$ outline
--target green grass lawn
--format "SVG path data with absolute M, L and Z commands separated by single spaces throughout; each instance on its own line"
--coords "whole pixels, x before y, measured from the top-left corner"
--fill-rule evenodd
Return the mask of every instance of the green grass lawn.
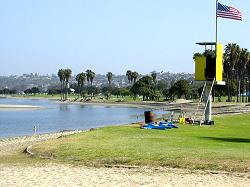
M 129 126 L 107 127 L 102 128 L 92 131 L 62 138 L 37 145 L 32 150 L 39 155 L 47 156 L 63 162 L 95 166 L 110 165 L 121 165 L 163 166 L 196 169 L 207 169 L 244 172 L 249 171 L 250 165 L 250 114 L 239 115 L 220 117 L 215 118 L 216 126 L 204 126 L 180 125 L 180 129 L 174 129 L 162 131 L 160 130 L 147 130 L 141 129 L 137 126 Z

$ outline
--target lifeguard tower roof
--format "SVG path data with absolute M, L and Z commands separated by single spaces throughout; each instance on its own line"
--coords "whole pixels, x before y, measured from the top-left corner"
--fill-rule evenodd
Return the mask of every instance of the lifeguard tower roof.
M 211 46 L 216 45 L 216 42 L 198 42 L 195 44 L 203 46 L 208 46 L 206 45 Z

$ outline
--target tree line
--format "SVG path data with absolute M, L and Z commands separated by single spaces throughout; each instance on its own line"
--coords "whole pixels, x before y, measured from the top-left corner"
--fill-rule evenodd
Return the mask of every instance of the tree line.
M 232 43 L 231 43 L 226 46 L 224 56 L 224 76 L 226 81 L 227 89 L 227 93 L 228 101 L 232 101 L 232 96 L 234 96 L 233 89 L 233 84 L 237 84 L 237 102 L 241 102 L 240 101 L 244 102 L 244 99 L 250 102 L 250 52 L 245 48 L 241 48 L 238 44 Z M 244 96 L 245 93 L 245 98 Z
M 11 94 L 15 94 L 18 92 L 14 89 L 3 88 L 5 89 L 0 89 L 0 94 L 6 95 Z
M 59 69 L 58 74 L 59 79 L 61 84 L 61 100 L 67 100 L 68 98 L 68 93 L 70 88 L 69 83 L 69 79 L 71 78 L 72 74 L 72 70 L 70 69 Z M 84 91 L 83 89 L 86 81 L 91 88 L 93 85 L 93 81 L 95 77 L 95 72 L 92 72 L 94 71 L 88 69 L 86 72 L 82 72 L 76 75 L 76 79 L 78 86 L 78 90 L 79 96 L 83 97 L 84 93 Z
M 114 74 L 111 72 L 107 72 L 106 77 L 108 82 L 108 86 L 105 86 L 100 88 L 93 86 L 93 82 L 95 77 L 95 73 L 91 70 L 87 70 L 84 72 L 78 73 L 75 78 L 76 84 L 71 84 L 71 88 L 74 88 L 75 92 L 79 94 L 79 98 L 86 98 L 86 96 L 91 96 L 91 98 L 95 96 L 100 93 L 104 95 L 107 100 L 113 95 L 119 97 L 131 96 L 135 99 L 141 96 L 145 100 L 160 100 L 160 98 L 164 96 L 167 99 L 175 99 L 176 95 L 179 99 L 180 98 L 185 95 L 185 98 L 189 98 L 191 92 L 191 88 L 190 83 L 186 80 L 182 80 L 178 81 L 171 86 L 171 88 L 166 88 L 167 83 L 162 80 L 157 81 L 157 73 L 153 71 L 150 75 L 144 76 L 140 75 L 139 73 L 135 71 L 127 70 L 126 75 L 129 85 L 128 87 L 124 88 L 118 88 L 114 85 L 112 85 L 112 81 Z M 61 100 L 67 100 L 67 98 L 69 87 L 68 82 L 72 72 L 70 69 L 59 69 L 58 74 L 61 84 Z

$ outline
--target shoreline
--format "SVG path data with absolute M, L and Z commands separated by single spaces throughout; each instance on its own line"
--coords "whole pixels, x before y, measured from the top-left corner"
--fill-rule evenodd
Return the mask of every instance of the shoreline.
M 187 117 L 192 117 L 195 112 L 198 102 L 196 101 L 192 101 L 183 99 L 179 99 L 175 101 L 171 102 L 167 101 L 166 102 L 146 101 L 129 101 L 119 102 L 103 100 L 94 100 L 86 102 L 87 101 L 76 101 L 74 100 L 62 101 L 61 102 L 59 98 L 29 98 L 19 97 L 7 96 L 4 98 L 17 99 L 34 99 L 48 100 L 52 102 L 55 102 L 59 104 L 85 105 L 93 105 L 112 106 L 125 107 L 140 108 L 157 110 L 161 110 L 180 113 L 181 112 L 185 113 Z M 215 102 L 217 103 L 213 103 L 212 109 L 215 116 L 246 113 L 250 113 L 250 104 L 248 103 L 233 103 Z M 43 107 L 37 106 L 33 106 L 26 108 L 27 107 L 1 108 L 0 106 L 0 111 L 6 110 L 10 110 L 25 109 L 40 109 Z
M 0 153 L 0 157 L 2 156 L 6 156 L 12 154 L 13 152 L 20 151 L 24 151 L 28 146 L 33 145 L 37 143 L 49 140 L 58 138 L 62 136 L 65 136 L 80 133 L 89 131 L 90 129 L 86 130 L 81 130 L 63 131 L 51 133 L 37 134 L 38 135 L 22 136 L 12 137 L 0 138 L 0 148 L 1 152 Z
M 45 136 L 47 136 L 60 135 L 58 134 L 63 135 L 67 135 L 74 134 L 82 132 L 88 131 L 91 129 L 87 129 L 85 130 L 65 130 L 54 132 L 49 133 L 45 133 L 29 135 L 18 136 L 10 137 L 3 137 L 1 138 L 0 136 L 0 142 L 10 141 L 15 140 L 25 139 L 32 138 L 39 138 Z
M 67 104 L 88 105 L 94 105 L 113 106 L 128 107 L 141 108 L 145 108 L 157 110 L 162 110 L 170 112 L 183 112 L 187 114 L 187 116 L 192 116 L 198 104 L 197 102 L 192 102 L 188 101 L 186 102 L 181 100 L 181 102 L 149 102 L 145 101 L 137 102 L 104 102 L 92 101 L 88 102 L 72 101 L 64 101 L 56 100 L 55 102 L 62 104 Z M 222 115 L 239 114 L 246 113 L 250 113 L 250 104 L 248 103 L 213 103 L 212 109 L 213 111 L 213 115 L 217 116 Z
M 158 109 L 162 109 L 163 107 L 164 106 L 159 106 L 151 105 L 148 103 L 141 103 L 125 102 L 94 102 L 95 101 L 89 102 L 72 101 L 64 101 L 56 100 L 57 103 L 64 104 L 82 105 L 93 105 L 110 106 L 126 107 L 137 108 L 141 108 Z

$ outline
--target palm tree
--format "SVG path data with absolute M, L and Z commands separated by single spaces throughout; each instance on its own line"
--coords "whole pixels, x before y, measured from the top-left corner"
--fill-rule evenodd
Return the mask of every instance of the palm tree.
M 248 61 L 246 67 L 247 75 L 248 79 L 248 83 L 247 88 L 248 86 L 248 93 L 247 91 L 248 95 L 248 102 L 250 102 L 250 52 L 249 54 Z
M 86 69 L 86 73 L 88 85 L 90 83 L 90 79 L 92 71 L 88 69 L 87 71 Z
M 80 92 L 81 82 L 80 78 L 81 80 L 80 76 L 80 72 L 79 74 L 77 74 L 75 78 L 77 82 L 79 95 L 78 97 L 80 97 Z
M 241 93 L 244 93 L 246 85 L 245 82 L 246 72 L 247 74 L 246 68 L 248 61 L 249 55 L 249 51 L 246 49 L 241 49 L 240 58 L 240 59 L 238 63 L 238 64 L 237 68 L 238 66 L 239 78 L 239 98 L 241 95 Z M 242 97 L 242 102 L 244 102 L 244 97 Z M 241 89 L 241 83 L 243 83 L 242 86 L 242 92 Z
M 76 79 L 77 83 L 78 83 L 79 97 L 81 96 L 82 97 L 84 83 L 86 80 L 86 74 L 82 72 L 82 73 L 77 74 Z
M 80 87 L 81 94 L 82 98 L 83 96 L 83 90 L 84 84 L 86 80 L 86 73 L 81 73 L 81 89 Z
M 236 64 L 238 64 L 240 58 L 240 54 L 241 50 L 239 46 L 240 45 L 238 45 L 234 43 L 228 43 L 230 44 L 226 45 L 224 56 L 225 64 L 226 62 L 228 67 L 227 71 L 228 75 L 228 80 L 229 88 L 233 87 L 232 86 L 232 82 L 233 78 L 235 72 L 234 71 L 236 67 Z M 228 101 L 230 101 L 232 100 L 232 96 L 231 91 L 230 89 L 228 94 L 229 96 L 230 97 Z M 237 75 L 237 80 L 239 79 L 238 76 L 238 69 L 237 67 L 236 77 Z M 237 93 L 237 102 L 239 102 L 239 98 Z
M 95 79 L 95 73 L 91 70 L 86 70 L 86 75 L 88 83 L 89 84 L 90 82 L 91 88 L 92 88 L 94 77 Z M 93 94 L 94 93 L 91 93 L 91 99 Z
M 131 82 L 135 83 L 137 80 L 139 76 L 140 75 L 136 72 L 132 72 L 131 75 Z
M 68 94 L 69 84 L 69 79 L 70 79 L 72 74 L 72 70 L 70 69 L 65 69 L 64 71 L 65 75 L 66 89 L 65 87 L 66 91 L 66 95 L 65 100 L 69 99 L 68 98 Z
M 63 69 L 59 69 L 58 74 L 59 79 L 61 84 L 61 100 L 65 99 L 64 98 L 64 96 L 63 92 L 64 88 L 65 74 Z
M 226 77 L 227 93 L 227 98 L 228 96 L 227 101 L 230 102 L 231 102 L 231 97 L 232 99 L 230 88 L 230 75 L 232 67 L 231 67 L 230 63 L 226 58 L 224 54 L 224 58 L 223 65 L 224 73 Z
M 157 73 L 156 72 L 152 72 L 151 75 L 151 76 L 153 79 L 154 84 L 156 85 L 156 81 L 158 80 L 156 80 L 157 76 Z
M 127 70 L 126 75 L 130 84 L 132 81 L 131 77 L 132 73 L 132 71 L 131 70 Z
M 95 79 L 95 73 L 92 71 L 90 75 L 90 82 L 92 88 L 94 77 Z
M 108 72 L 106 75 L 107 78 L 109 83 L 109 87 L 110 87 L 113 75 L 112 72 Z

